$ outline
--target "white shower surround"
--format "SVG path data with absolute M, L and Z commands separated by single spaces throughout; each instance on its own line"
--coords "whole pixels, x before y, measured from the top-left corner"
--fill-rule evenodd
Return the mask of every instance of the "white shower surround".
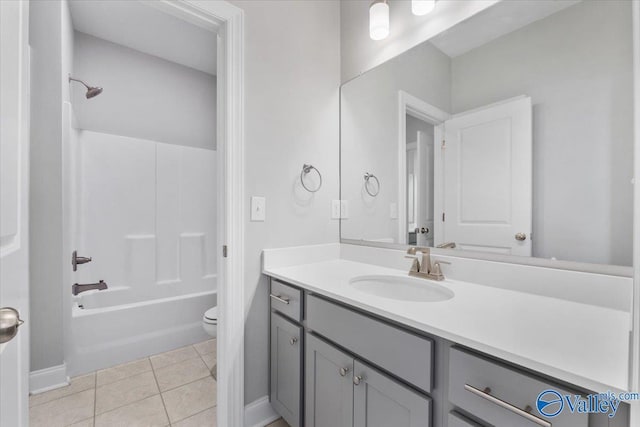
M 80 266 L 72 279 L 77 283 L 92 283 L 102 278 L 109 286 L 108 290 L 87 292 L 74 297 L 71 316 L 69 352 L 67 362 L 70 375 L 76 375 L 197 342 L 208 338 L 201 326 L 202 314 L 216 303 L 217 284 L 216 247 L 216 151 L 83 130 L 70 132 L 71 173 L 73 177 L 72 202 L 73 241 L 80 254 L 93 257 L 93 262 Z

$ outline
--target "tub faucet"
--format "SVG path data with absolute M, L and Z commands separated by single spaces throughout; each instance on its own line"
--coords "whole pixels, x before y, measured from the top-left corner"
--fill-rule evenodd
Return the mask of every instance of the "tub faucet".
M 99 290 L 104 290 L 108 288 L 107 283 L 100 279 L 99 282 L 90 284 L 81 284 L 75 283 L 72 287 L 72 294 L 75 296 L 83 292 L 96 289 Z

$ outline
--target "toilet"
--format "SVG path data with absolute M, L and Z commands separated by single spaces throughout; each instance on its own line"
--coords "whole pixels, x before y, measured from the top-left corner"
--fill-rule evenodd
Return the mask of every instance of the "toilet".
M 217 306 L 214 306 L 206 311 L 203 317 L 203 327 L 206 333 L 212 337 L 217 337 L 218 310 Z

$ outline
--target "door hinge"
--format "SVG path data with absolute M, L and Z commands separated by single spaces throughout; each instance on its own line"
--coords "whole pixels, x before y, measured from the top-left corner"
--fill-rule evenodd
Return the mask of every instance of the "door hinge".
M 224 258 L 228 258 L 227 257 L 228 250 L 227 245 L 223 245 L 222 248 L 222 255 Z
M 443 211 L 442 216 L 442 222 L 445 222 L 445 214 Z

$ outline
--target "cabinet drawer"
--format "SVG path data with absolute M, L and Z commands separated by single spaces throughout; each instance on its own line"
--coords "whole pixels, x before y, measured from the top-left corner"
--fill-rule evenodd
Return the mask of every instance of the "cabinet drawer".
M 302 423 L 302 352 L 303 347 L 302 338 L 302 327 L 293 323 L 277 313 L 271 312 L 271 321 L 270 399 L 273 407 L 287 422 L 292 427 L 300 427 Z
M 482 427 L 482 426 L 454 412 L 450 412 L 448 416 L 447 427 Z
M 498 426 L 510 426 L 535 427 L 539 426 L 554 427 L 588 427 L 588 414 L 572 414 L 565 406 L 565 410 L 553 418 L 547 418 L 539 413 L 536 407 L 536 401 L 539 394 L 548 389 L 557 391 L 562 395 L 575 393 L 491 360 L 475 355 L 454 346 L 450 351 L 449 378 L 450 383 L 449 396 L 451 403 L 488 423 Z
M 390 373 L 426 392 L 431 392 L 432 387 L 433 345 L 433 340 L 390 325 L 312 295 L 307 295 L 306 312 L 307 325 L 310 329 L 367 360 L 383 368 Z
M 270 291 L 271 308 L 298 322 L 302 322 L 302 303 L 303 293 L 301 290 L 288 285 L 274 279 L 271 279 L 271 293 Z

